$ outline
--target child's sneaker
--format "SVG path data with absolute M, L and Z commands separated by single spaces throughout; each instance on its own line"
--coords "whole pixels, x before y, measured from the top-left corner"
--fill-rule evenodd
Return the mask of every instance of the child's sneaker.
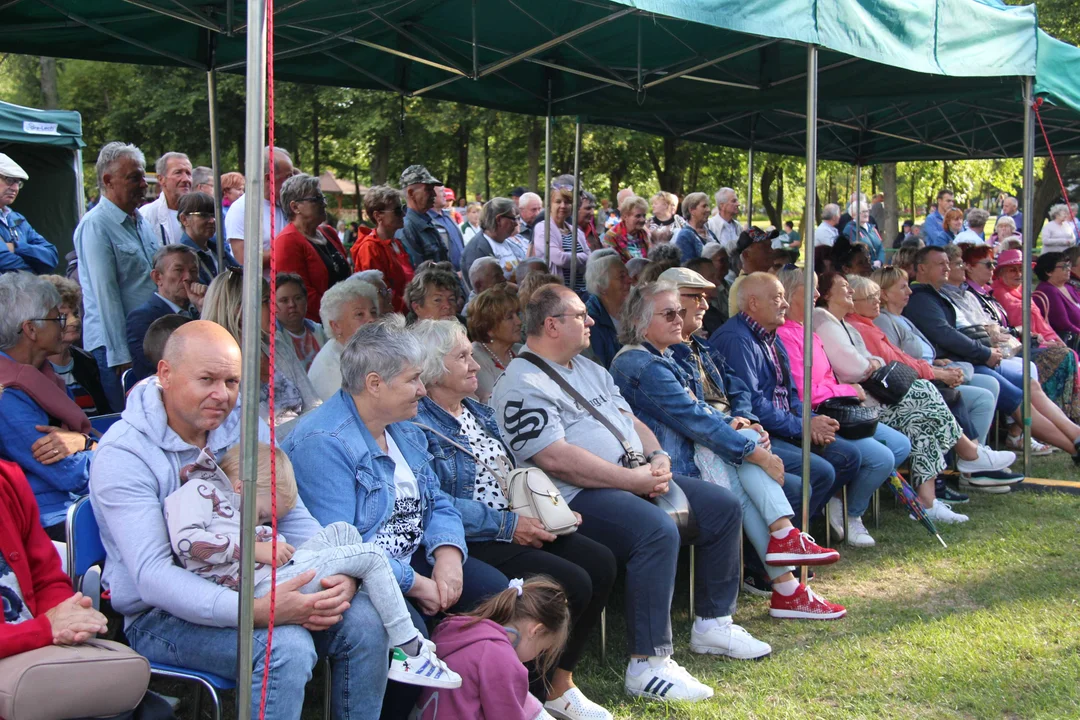
M 417 656 L 411 657 L 399 647 L 394 647 L 387 679 L 407 684 L 445 689 L 455 689 L 461 687 L 462 678 L 435 655 L 435 643 L 425 639 Z

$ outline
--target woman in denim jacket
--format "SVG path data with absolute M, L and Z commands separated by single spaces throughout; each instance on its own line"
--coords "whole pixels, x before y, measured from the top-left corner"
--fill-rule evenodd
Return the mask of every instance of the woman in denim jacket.
M 443 489 L 461 515 L 470 557 L 486 562 L 509 577 L 551 576 L 565 588 L 571 612 L 571 635 L 546 690 L 542 677 L 532 681 L 531 692 L 542 700 L 547 695 L 546 709 L 552 716 L 566 720 L 609 720 L 612 716 L 574 686 L 572 674 L 584 650 L 584 645 L 606 604 L 616 573 L 616 561 L 610 549 L 578 533 L 558 537 L 545 531 L 539 521 L 510 511 L 502 487 L 485 466 L 501 473 L 500 463 L 514 463 L 513 453 L 502 440 L 492 409 L 470 397 L 476 392 L 478 365 L 472 356 L 472 346 L 459 322 L 427 319 L 410 328 L 425 353 L 420 377 L 427 389 L 427 397 L 422 398 L 415 422 L 431 429 L 425 430 L 433 467 Z M 471 455 L 452 443 L 469 448 Z M 473 454 L 484 462 L 478 465 Z
M 820 547 L 791 524 L 793 512 L 782 490 L 784 472 L 782 459 L 771 453 L 768 435 L 760 426 L 730 414 L 718 407 L 723 400 L 721 394 L 704 389 L 698 397 L 691 389 L 688 379 L 668 348 L 682 343 L 684 310 L 675 285 L 661 282 L 634 288 L 624 308 L 620 338 L 624 346 L 612 364 L 611 372 L 617 386 L 637 417 L 654 432 L 664 449 L 672 455 L 672 472 L 725 485 L 741 500 L 744 530 L 767 567 L 773 586 L 770 615 L 777 618 L 832 619 L 843 617 L 846 610 L 819 597 L 795 579 L 791 565 L 824 565 L 840 559 L 836 551 Z
M 505 576 L 479 560 L 464 562 L 468 556 L 461 516 L 435 476 L 424 433 L 407 421 L 413 418 L 425 390 L 419 378 L 422 348 L 405 329 L 401 316 L 360 327 L 347 344 L 341 358 L 342 390 L 300 420 L 282 444 L 294 466 L 299 493 L 315 518 L 323 525 L 341 521 L 355 525 L 366 542 L 374 542 L 385 550 L 403 594 L 410 599 L 418 629 L 426 630 L 415 609 L 428 618 L 449 610 L 466 611 L 488 596 L 507 587 Z

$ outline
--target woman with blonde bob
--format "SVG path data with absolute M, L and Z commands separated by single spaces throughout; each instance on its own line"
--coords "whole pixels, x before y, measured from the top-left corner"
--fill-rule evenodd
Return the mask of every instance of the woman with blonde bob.
M 544 224 L 538 223 L 533 229 L 532 254 L 543 259 L 550 251 L 549 268 L 550 272 L 563 278 L 563 282 L 569 287 L 570 281 L 571 255 L 576 252 L 577 258 L 575 285 L 572 289 L 580 295 L 585 292 L 585 268 L 591 252 L 588 246 L 584 233 L 576 224 L 569 222 L 573 207 L 573 196 L 574 182 L 572 176 L 560 176 L 553 181 L 550 196 L 550 203 Z M 547 238 L 548 248 L 544 247 Z

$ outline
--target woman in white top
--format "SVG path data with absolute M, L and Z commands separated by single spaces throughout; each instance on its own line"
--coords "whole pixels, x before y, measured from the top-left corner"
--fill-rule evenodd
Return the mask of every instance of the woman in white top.
M 379 318 L 379 293 L 376 286 L 354 277 L 332 287 L 324 294 L 320 308 L 323 331 L 328 339 L 315 357 L 308 371 L 308 377 L 322 401 L 327 400 L 341 389 L 341 379 L 340 357 L 345 345 L 358 328 Z
M 1061 203 L 1051 207 L 1049 213 L 1051 221 L 1044 226 L 1042 233 L 1042 248 L 1040 255 L 1049 252 L 1062 252 L 1077 244 L 1076 228 L 1072 221 L 1069 205 Z

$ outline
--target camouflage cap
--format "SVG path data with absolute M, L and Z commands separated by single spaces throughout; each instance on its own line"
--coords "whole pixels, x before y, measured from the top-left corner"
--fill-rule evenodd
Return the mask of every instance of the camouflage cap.
M 414 184 L 439 185 L 444 184 L 435 178 L 423 165 L 417 164 L 410 166 L 403 171 L 400 178 L 400 184 L 403 189 Z

